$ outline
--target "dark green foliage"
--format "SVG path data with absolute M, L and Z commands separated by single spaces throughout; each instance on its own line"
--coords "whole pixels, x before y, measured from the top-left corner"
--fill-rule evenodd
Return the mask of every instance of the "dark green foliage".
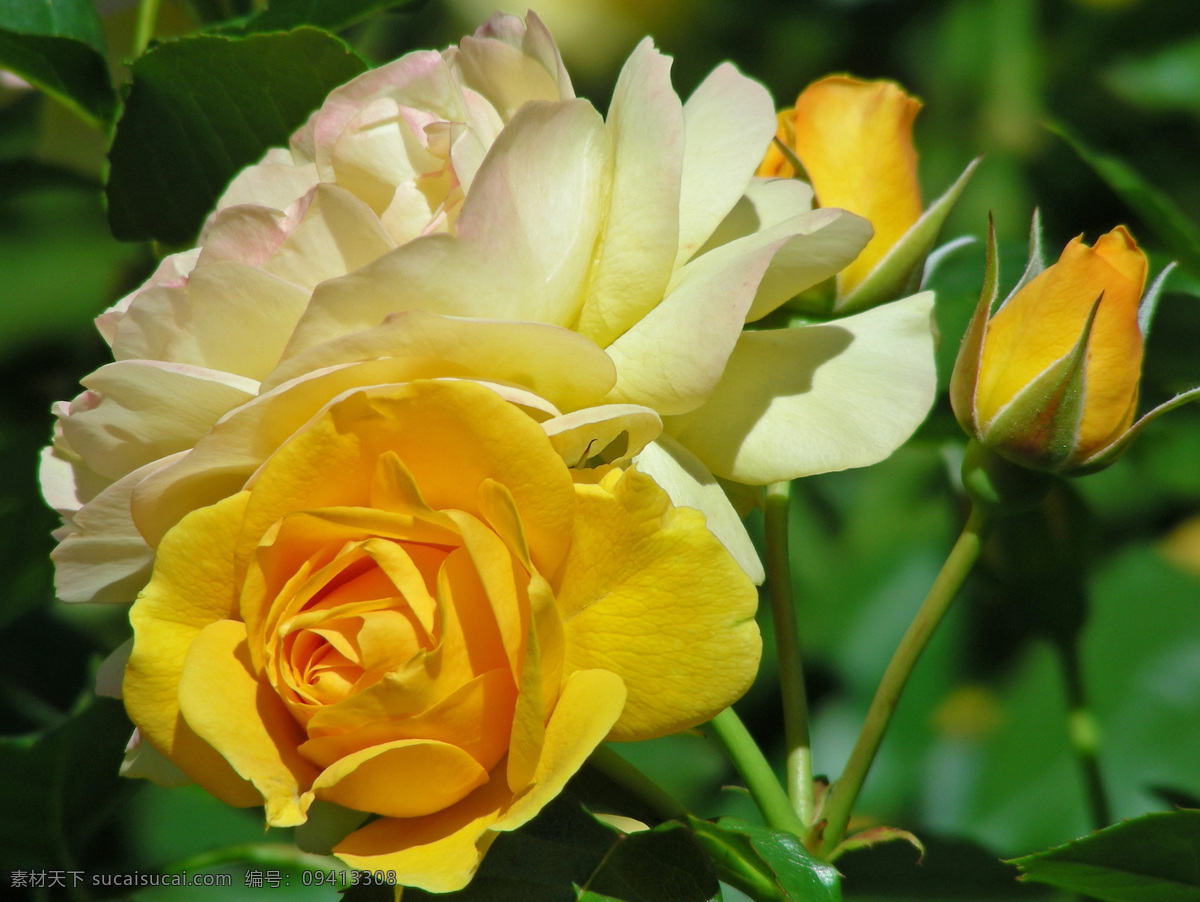
M 1200 897 L 1200 810 L 1180 810 L 1144 815 L 1046 851 L 1012 860 L 1022 873 L 1023 879 L 1041 882 L 1107 902 L 1192 902 Z
M 112 233 L 124 240 L 151 239 L 178 245 L 191 239 L 232 177 L 243 167 L 258 160 L 269 147 L 286 145 L 290 135 L 333 89 L 366 69 L 366 64 L 348 45 L 327 33 L 309 26 L 286 32 L 237 37 L 202 35 L 158 45 L 133 65 L 133 83 L 110 150 L 111 169 L 106 190 Z
M 116 96 L 109 78 L 105 57 L 106 47 L 95 5 L 89 0 L 0 0 L 0 67 L 18 74 L 97 124 L 109 123 L 117 110 Z

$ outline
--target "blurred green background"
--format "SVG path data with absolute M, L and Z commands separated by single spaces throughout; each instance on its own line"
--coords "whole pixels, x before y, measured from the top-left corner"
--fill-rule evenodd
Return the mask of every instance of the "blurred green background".
M 1055 644 L 1079 633 L 1084 685 L 1100 728 L 1100 764 L 1117 818 L 1197 802 L 1200 784 L 1200 406 L 1159 419 L 1116 467 L 1068 486 L 1042 511 L 1000 533 L 913 678 L 860 802 L 863 818 L 915 830 L 930 846 L 924 864 L 903 844 L 843 858 L 846 898 L 952 900 L 1058 898 L 1014 882 L 1014 871 L 995 860 L 1044 848 L 1088 832 L 1083 782 L 1067 743 L 1067 686 Z M 578 92 L 604 108 L 624 55 L 647 32 L 675 59 L 675 86 L 685 97 L 716 64 L 730 58 L 787 106 L 808 82 L 831 71 L 895 79 L 926 103 L 916 127 L 926 199 L 936 197 L 975 155 L 985 158 L 942 236 L 982 235 L 991 210 L 1001 239 L 1002 281 L 1011 286 L 1023 266 L 1028 223 L 1035 205 L 1042 209 L 1050 255 L 1081 231 L 1089 239 L 1127 222 L 1159 268 L 1169 259 L 1158 237 L 1043 122 L 1064 121 L 1095 147 L 1125 160 L 1200 221 L 1200 4 L 1161 0 L 684 0 L 551 1 L 536 8 L 558 40 Z M 36 491 L 36 455 L 50 434 L 50 403 L 76 395 L 78 379 L 105 361 L 91 318 L 146 277 L 155 260 L 150 246 L 119 244 L 108 235 L 100 194 L 105 141 L 53 102 L 0 80 L 0 374 L 10 389 L 0 394 L 0 685 L 0 855 L 3 871 L 37 868 L 123 873 L 160 869 L 213 847 L 264 840 L 259 814 L 228 809 L 194 789 L 169 790 L 114 778 L 128 730 L 118 703 L 101 700 L 82 713 L 97 663 L 129 634 L 124 610 L 55 603 L 48 557 L 56 520 Z M 794 491 L 792 560 L 814 722 L 816 770 L 834 777 L 839 772 L 887 659 L 940 565 L 964 516 L 955 476 L 963 442 L 944 398 L 911 443 L 879 466 L 803 480 Z M 619 749 L 699 813 L 755 815 L 716 746 L 699 736 L 686 735 Z M 1143 408 L 1200 382 L 1200 271 L 1172 275 L 1147 351 Z M 476 27 L 492 10 L 493 0 L 431 0 L 414 11 L 380 16 L 346 35 L 376 62 L 418 47 L 443 47 Z M 936 277 L 942 387 L 982 280 L 983 250 L 978 243 L 954 254 Z M 769 651 L 758 684 L 737 707 L 764 747 L 783 756 L 778 692 Z M 241 887 L 244 865 L 232 868 L 234 888 L 142 891 L 144 900 L 261 898 L 272 890 Z M 238 2 L 168 0 L 159 34 L 184 33 L 203 15 Z M 99 2 L 115 60 L 129 44 L 134 24 L 131 3 Z M 332 898 L 329 889 L 302 891 L 295 880 L 288 897 Z

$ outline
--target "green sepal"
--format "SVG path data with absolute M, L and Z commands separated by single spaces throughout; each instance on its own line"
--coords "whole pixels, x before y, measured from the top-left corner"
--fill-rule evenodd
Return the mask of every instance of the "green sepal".
M 773 146 L 783 155 L 785 160 L 793 169 L 793 177 L 806 182 L 806 172 L 802 162 L 801 162 L 793 149 L 786 142 L 781 140 L 777 136 L 772 139 Z
M 1028 259 L 1025 269 L 1017 283 L 997 310 L 1001 308 L 1023 288 L 1046 268 L 1042 250 L 1040 209 L 1035 208 L 1032 217 L 1030 230 Z
M 950 380 L 949 391 L 952 408 L 960 425 L 969 436 L 977 436 L 979 431 L 975 413 L 975 397 L 983 346 L 992 307 L 998 294 L 998 258 L 993 220 L 989 214 L 986 264 L 983 288 L 973 316 L 963 337 Z
M 1085 365 L 1088 347 L 1096 315 L 1103 298 L 1103 292 L 1093 304 L 1079 339 L 1070 351 L 1023 387 L 986 426 L 980 436 L 982 442 L 1014 463 L 1038 470 L 1057 472 L 1072 466 L 1085 404 Z
M 966 168 L 950 188 L 930 206 L 861 283 L 851 292 L 835 302 L 833 313 L 842 316 L 868 309 L 888 301 L 914 293 L 919 289 L 925 259 L 934 245 L 937 235 L 949 213 L 960 196 L 981 158 L 976 158 Z
M 883 826 L 879 826 L 863 830 L 845 838 L 835 847 L 829 857 L 830 862 L 834 861 L 844 853 L 858 849 L 868 848 L 878 844 L 897 841 L 909 842 L 919 853 L 917 864 L 924 858 L 926 851 L 924 845 L 916 835 L 909 831 L 898 828 Z
M 1177 267 L 1177 263 L 1171 261 L 1160 273 L 1147 290 L 1139 304 L 1137 322 L 1144 343 L 1148 337 L 1154 316 L 1167 278 Z
M 1146 413 L 1125 432 L 1113 442 L 1077 465 L 1071 468 L 1070 475 L 1087 475 L 1108 467 L 1122 455 L 1150 422 L 1168 411 L 1184 405 L 1200 398 L 1200 385 L 1181 393 Z
M 962 248 L 975 244 L 978 240 L 974 235 L 964 235 L 944 243 L 931 251 L 926 258 L 920 283 L 922 288 L 925 288 L 942 265 L 946 259 Z

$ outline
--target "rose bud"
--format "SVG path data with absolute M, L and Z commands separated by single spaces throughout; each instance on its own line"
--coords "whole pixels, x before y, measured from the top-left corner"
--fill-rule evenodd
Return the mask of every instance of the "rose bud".
M 919 289 L 924 261 L 945 218 L 961 192 L 975 164 L 971 164 L 945 195 L 923 212 L 912 131 L 921 103 L 890 81 L 863 81 L 847 76 L 828 76 L 808 86 L 799 96 L 794 108 L 779 113 L 777 136 L 758 171 L 759 176 L 807 177 L 821 208 L 842 208 L 870 220 L 875 235 L 855 260 L 838 274 L 832 312 L 843 313 L 863 309 Z
M 951 402 L 962 428 L 986 448 L 1022 467 L 1045 472 L 1077 475 L 1101 469 L 1117 459 L 1149 419 L 1200 394 L 1197 389 L 1177 396 L 1135 422 L 1144 341 L 1164 273 L 1143 297 L 1147 260 L 1126 227 L 1118 226 L 1089 247 L 1079 236 L 1069 243 L 1056 263 L 1042 270 L 1035 247 L 1029 267 L 1013 292 L 993 315 L 997 278 L 993 235 L 989 237 L 989 259 L 984 291 L 964 339 L 951 380 Z

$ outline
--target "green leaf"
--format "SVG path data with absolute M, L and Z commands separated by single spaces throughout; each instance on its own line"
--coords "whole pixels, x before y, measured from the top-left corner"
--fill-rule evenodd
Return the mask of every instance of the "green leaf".
M 131 727 L 120 703 L 109 699 L 96 699 L 81 708 L 69 719 L 48 732 L 34 736 L 0 738 L 0 782 L 5 803 L 0 812 L 0 864 L 4 869 L 71 866 L 98 829 L 135 787 L 117 775 Z
M 625 835 L 594 818 L 583 806 L 573 785 L 522 829 L 500 835 L 492 845 L 472 882 L 460 892 L 435 896 L 415 889 L 405 889 L 404 902 L 435 899 L 450 902 L 586 902 L 611 899 L 621 902 L 712 902 L 719 899 L 719 887 L 712 864 L 684 826 L 673 822 L 645 831 Z
M 190 241 L 232 177 L 246 165 L 256 162 L 270 146 L 285 146 L 290 136 L 333 89 L 366 70 L 366 64 L 348 45 L 326 32 L 307 27 L 288 32 L 239 37 L 200 35 L 158 45 L 134 62 L 132 86 L 110 150 L 110 172 L 107 187 L 110 226 L 117 237 L 125 240 L 156 239 L 173 245 Z
M 94 4 L 88 0 L 0 0 L 0 67 L 12 71 L 63 103 L 96 128 L 106 127 L 116 114 L 117 100 L 107 67 L 105 41 Z
M 840 879 L 836 869 L 812 857 L 795 836 L 746 823 L 734 818 L 721 818 L 714 824 L 691 817 L 689 821 L 697 842 L 716 863 L 718 877 L 758 900 L 776 900 L 780 902 L 841 902 Z
M 1200 227 L 1190 218 L 1165 194 L 1145 180 L 1141 174 L 1117 157 L 1102 153 L 1092 148 L 1067 126 L 1057 122 L 1050 122 L 1046 127 L 1064 139 L 1075 151 L 1156 235 L 1183 267 L 1200 276 Z
M 846 892 L 852 899 L 876 902 L 887 900 L 919 900 L 923 902 L 1006 902 L 1053 899 L 1064 902 L 1063 897 L 1048 887 L 1018 881 L 1012 869 L 983 846 L 961 839 L 925 834 L 926 854 L 918 860 L 916 851 L 903 844 L 888 844 L 850 851 L 837 860 Z
M 68 38 L 85 43 L 102 55 L 106 53 L 106 45 L 99 17 L 93 0 L 0 0 L 0 28 L 20 34 Z
M 1200 897 L 1200 810 L 1182 810 L 1141 816 L 1046 851 L 1010 860 L 1022 873 L 1022 878 L 1085 894 L 1103 902 L 1193 902 Z
M 610 850 L 583 886 L 579 902 L 597 898 L 622 902 L 709 902 L 720 897 L 719 886 L 711 862 L 693 839 L 690 831 L 681 824 L 669 821 L 649 831 L 618 835 Z
M 1145 57 L 1122 61 L 1105 72 L 1102 79 L 1110 89 L 1129 102 L 1147 109 L 1170 111 L 1182 110 L 1200 114 L 1200 38 L 1191 38 L 1183 42 L 1169 46 Z
M 247 18 L 242 25 L 243 29 L 250 32 L 285 30 L 304 25 L 311 25 L 334 31 L 345 28 L 373 14 L 387 10 L 414 5 L 419 0 L 272 0 L 263 9 Z

